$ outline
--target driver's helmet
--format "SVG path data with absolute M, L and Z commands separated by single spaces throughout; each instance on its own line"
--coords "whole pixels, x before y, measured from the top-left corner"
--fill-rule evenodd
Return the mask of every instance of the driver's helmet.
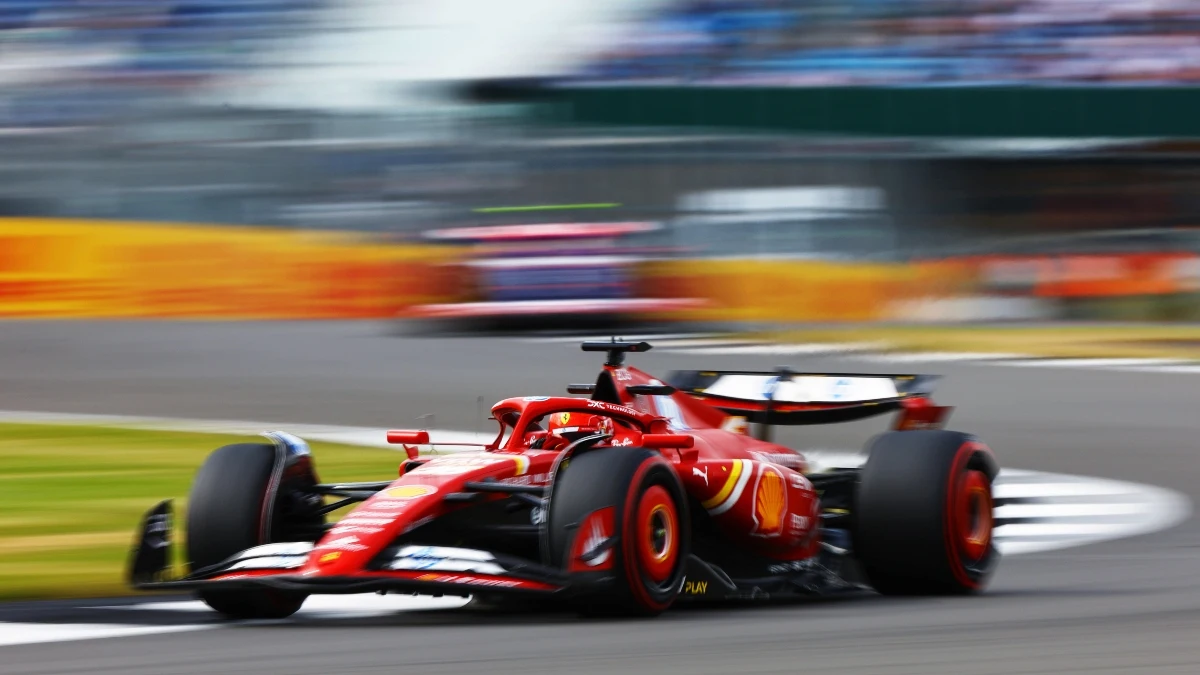
M 582 438 L 600 433 L 612 435 L 613 431 L 613 423 L 610 417 L 580 412 L 560 412 L 551 414 L 547 430 L 548 434 L 552 436 L 558 436 L 572 442 Z

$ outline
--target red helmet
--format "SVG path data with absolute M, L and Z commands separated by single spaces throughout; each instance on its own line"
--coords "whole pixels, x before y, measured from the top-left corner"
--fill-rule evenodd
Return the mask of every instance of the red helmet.
M 600 433 L 613 434 L 613 423 L 611 418 L 605 416 L 579 412 L 559 412 L 551 414 L 548 426 L 548 434 L 559 436 L 569 441 L 574 441 L 584 437 Z

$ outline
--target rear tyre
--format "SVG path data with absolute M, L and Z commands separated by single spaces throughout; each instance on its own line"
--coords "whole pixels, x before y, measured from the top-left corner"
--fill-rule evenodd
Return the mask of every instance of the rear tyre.
M 886 432 L 871 442 L 856 498 L 855 550 L 870 584 L 881 593 L 903 595 L 960 594 L 978 592 L 986 586 L 1000 558 L 992 540 L 993 518 L 992 482 L 999 469 L 989 449 L 971 436 L 962 433 L 937 430 Z
M 675 600 L 683 583 L 690 546 L 690 528 L 685 491 L 673 467 L 657 452 L 639 448 L 614 447 L 586 451 L 563 462 L 556 473 L 547 516 L 547 549 L 551 562 L 568 571 L 574 592 L 572 603 L 575 609 L 588 616 L 655 616 L 668 608 Z
M 211 454 L 200 469 L 190 492 L 187 516 L 187 551 L 192 570 L 216 564 L 239 552 L 268 542 L 263 540 L 262 520 L 266 511 L 264 507 L 273 470 L 276 450 L 272 444 L 237 444 L 222 447 Z M 247 591 L 201 591 L 198 596 L 209 606 L 231 619 L 284 619 L 299 610 L 307 595 L 271 590 Z

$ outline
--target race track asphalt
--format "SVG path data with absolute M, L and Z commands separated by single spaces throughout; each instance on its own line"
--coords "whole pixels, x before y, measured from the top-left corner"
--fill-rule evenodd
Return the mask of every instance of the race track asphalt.
M 833 670 L 850 673 L 1200 673 L 1200 530 L 1192 519 L 1168 531 L 1082 548 L 1005 559 L 988 594 L 972 598 L 894 599 L 869 595 L 781 605 L 679 610 L 646 622 L 595 622 L 558 614 L 500 614 L 483 610 L 410 612 L 381 617 L 238 626 L 217 630 L 0 648 L 0 673 L 436 673 L 791 673 Z M 435 414 L 437 428 L 476 429 L 479 408 L 507 395 L 557 394 L 567 382 L 592 381 L 600 360 L 564 343 L 536 343 L 510 338 L 399 338 L 376 323 L 286 323 L 0 322 L 0 408 L 408 427 L 422 414 Z M 792 357 L 791 366 L 877 372 L 911 369 L 946 374 L 937 398 L 958 406 L 950 426 L 982 435 L 1005 466 L 1121 479 L 1163 486 L 1199 500 L 1200 378 L 1187 374 L 1109 372 L 942 363 L 893 367 L 845 359 Z M 679 368 L 771 368 L 784 360 L 770 357 L 705 356 L 652 352 L 631 359 L 650 373 Z M 0 621 L 96 622 L 94 602 L 0 606 Z M 797 447 L 853 448 L 883 427 L 878 423 L 788 430 Z M 131 622 L 179 621 L 169 613 L 125 612 Z

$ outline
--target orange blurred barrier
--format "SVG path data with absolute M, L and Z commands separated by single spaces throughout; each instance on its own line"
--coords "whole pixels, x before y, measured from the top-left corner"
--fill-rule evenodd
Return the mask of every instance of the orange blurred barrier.
M 903 264 L 850 263 L 804 260 L 740 260 L 707 259 L 662 261 L 648 265 L 645 270 L 647 288 L 653 288 L 660 296 L 702 298 L 709 301 L 705 307 L 680 313 L 677 319 L 698 321 L 775 322 L 873 321 L 885 318 L 892 302 L 935 290 L 941 285 L 947 285 L 945 272 L 937 267 L 925 269 Z
M 43 317 L 132 317 L 309 319 L 389 317 L 402 312 L 406 306 L 445 300 L 433 268 L 456 253 L 451 248 L 398 244 L 356 234 L 233 227 L 24 219 L 4 219 L 0 221 L 0 316 Z
M 1086 298 L 1169 295 L 1193 292 L 1200 289 L 1200 256 L 1190 251 L 1165 251 L 1161 252 L 1059 255 L 987 256 L 966 259 L 977 269 L 980 284 L 986 288 L 1047 298 Z

